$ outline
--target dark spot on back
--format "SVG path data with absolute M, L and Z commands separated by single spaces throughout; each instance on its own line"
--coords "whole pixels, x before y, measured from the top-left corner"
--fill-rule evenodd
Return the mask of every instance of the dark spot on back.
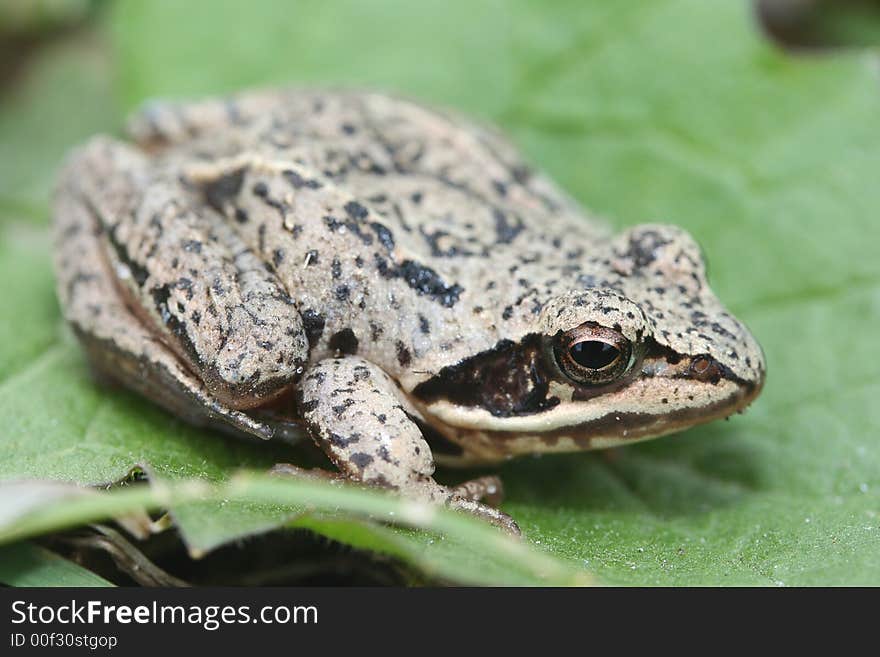
M 337 351 L 343 354 L 350 355 L 356 354 L 358 347 L 358 340 L 353 330 L 349 328 L 345 328 L 332 335 L 328 342 L 328 347 L 332 350 Z
M 371 455 L 361 452 L 350 455 L 350 460 L 352 463 L 362 470 L 374 461 Z
M 185 251 L 199 254 L 202 250 L 202 242 L 197 240 L 184 240 L 182 243 L 183 248 Z
M 322 187 L 322 185 L 318 180 L 310 179 L 306 179 L 296 172 L 292 170 L 286 170 L 281 173 L 294 189 L 310 188 L 308 189 L 318 189 Z
M 358 220 L 366 218 L 368 215 L 367 209 L 362 205 L 356 201 L 349 201 L 344 207 L 347 214 L 353 219 Z
M 376 234 L 379 241 L 387 251 L 393 251 L 395 244 L 392 231 L 382 224 L 376 222 L 369 224 Z
M 260 253 L 264 253 L 265 251 L 266 226 L 264 222 L 258 228 L 258 248 Z
M 333 405 L 332 410 L 337 417 L 338 418 L 342 416 L 347 409 L 351 407 L 355 403 L 353 399 L 349 398 L 338 405 Z
M 320 339 L 325 326 L 325 321 L 324 317 L 312 309 L 306 309 L 301 314 L 301 318 L 303 323 L 304 329 L 310 348 L 314 347 Z
M 334 432 L 329 432 L 329 442 L 334 446 L 341 448 L 345 448 L 350 444 L 358 442 L 361 436 L 357 433 L 354 433 L 347 437 L 341 435 Z
M 217 211 L 222 213 L 225 203 L 238 196 L 241 190 L 245 171 L 245 166 L 217 178 L 208 183 L 203 186 L 203 193 L 207 204 Z
M 399 363 L 402 367 L 406 367 L 410 364 L 412 360 L 411 353 L 406 347 L 402 341 L 396 341 L 397 358 Z
M 408 286 L 415 290 L 419 293 L 433 298 L 445 307 L 450 308 L 454 306 L 464 288 L 457 284 L 448 285 L 443 280 L 434 270 L 411 260 L 405 260 L 397 270 L 406 282 Z
M 518 165 L 511 168 L 511 173 L 515 181 L 520 185 L 524 185 L 528 182 L 532 175 L 531 169 L 524 165 Z
M 194 295 L 193 284 L 192 280 L 185 277 L 181 277 L 176 281 L 175 286 L 178 289 L 183 290 L 186 296 L 187 300 L 192 300 Z

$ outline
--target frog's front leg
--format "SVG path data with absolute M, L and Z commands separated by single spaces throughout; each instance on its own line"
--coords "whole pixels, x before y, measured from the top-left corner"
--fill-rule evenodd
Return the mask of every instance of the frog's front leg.
M 308 370 L 298 385 L 300 411 L 310 435 L 346 477 L 367 484 L 394 490 L 406 497 L 436 503 L 470 512 L 519 535 L 519 528 L 510 517 L 496 509 L 481 503 L 477 499 L 498 490 L 499 481 L 495 478 L 486 478 L 451 489 L 433 480 L 434 464 L 430 449 L 396 385 L 381 369 L 358 357 L 323 360 Z

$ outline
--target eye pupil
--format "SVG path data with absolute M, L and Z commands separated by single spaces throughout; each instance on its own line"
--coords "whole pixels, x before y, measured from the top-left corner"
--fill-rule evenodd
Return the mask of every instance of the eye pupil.
M 629 372 L 636 361 L 633 357 L 635 345 L 619 331 L 591 323 L 585 323 L 564 333 L 560 332 L 553 339 L 552 354 L 559 372 L 568 379 L 582 386 L 605 386 L 621 379 Z
M 613 363 L 620 355 L 620 350 L 613 345 L 602 341 L 593 341 L 587 340 L 575 344 L 570 347 L 569 352 L 572 359 L 578 364 L 583 367 L 591 369 L 601 369 Z

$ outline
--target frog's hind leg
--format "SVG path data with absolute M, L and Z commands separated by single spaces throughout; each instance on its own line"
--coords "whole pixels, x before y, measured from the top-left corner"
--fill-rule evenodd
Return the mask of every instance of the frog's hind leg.
M 118 302 L 169 349 L 223 406 L 240 410 L 261 408 L 284 397 L 301 374 L 308 354 L 308 344 L 295 302 L 261 256 L 248 246 L 231 224 L 189 190 L 176 166 L 157 166 L 136 149 L 106 137 L 96 137 L 74 153 L 62 177 L 55 202 L 60 277 L 71 281 L 72 294 L 65 285 L 59 288 L 62 305 L 89 324 L 112 321 L 122 313 L 115 307 L 89 322 L 89 303 L 99 308 L 106 294 L 84 295 L 95 276 L 93 269 L 102 268 L 100 277 Z M 87 243 L 88 251 L 76 246 Z
M 248 414 L 224 405 L 211 395 L 205 387 L 132 311 L 121 294 L 101 242 L 102 227 L 87 199 L 91 190 L 87 182 L 105 173 L 93 165 L 108 158 L 100 156 L 104 150 L 117 147 L 108 138 L 97 138 L 74 156 L 63 171 L 53 199 L 54 217 L 55 266 L 58 295 L 65 317 L 83 346 L 93 370 L 103 379 L 118 383 L 143 395 L 192 424 L 221 429 L 229 433 L 253 435 L 263 439 L 278 438 L 293 442 L 301 433 L 295 424 L 282 418 L 261 417 L 255 412 Z M 125 207 L 113 207 L 113 214 L 118 215 L 125 211 Z M 126 198 L 132 194 L 115 193 L 112 198 Z M 121 185 L 127 177 L 114 181 Z
M 170 146 L 198 141 L 200 150 L 208 149 L 217 156 L 225 149 L 231 149 L 227 154 L 241 149 L 236 147 L 236 140 L 253 131 L 262 132 L 268 127 L 280 123 L 292 122 L 298 124 L 313 120 L 321 115 L 329 103 L 346 103 L 345 98 L 339 94 L 333 94 L 326 91 L 290 88 L 253 90 L 231 95 L 193 100 L 152 100 L 147 102 L 130 116 L 126 125 L 126 131 L 141 147 L 151 151 L 158 151 Z
M 277 109 L 283 97 L 276 92 L 264 91 L 225 97 L 186 101 L 158 100 L 149 100 L 130 116 L 126 125 L 126 131 L 143 149 L 158 150 L 167 146 L 188 142 L 208 134 L 216 135 L 237 127 L 246 127 L 259 117 L 266 117 Z
M 433 480 L 434 464 L 430 449 L 413 417 L 414 410 L 408 410 L 394 382 L 380 369 L 359 357 L 323 360 L 308 371 L 298 385 L 300 412 L 310 435 L 346 477 L 367 484 L 396 491 L 406 497 L 442 504 L 475 514 L 515 534 L 520 533 L 516 523 L 507 515 L 478 501 L 491 487 L 490 477 L 481 483 L 465 484 L 453 490 Z

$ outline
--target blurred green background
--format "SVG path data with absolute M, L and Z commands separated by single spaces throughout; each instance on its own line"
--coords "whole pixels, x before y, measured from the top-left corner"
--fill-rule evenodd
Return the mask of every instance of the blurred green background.
M 605 582 L 631 584 L 880 584 L 880 382 L 876 338 L 880 317 L 880 152 L 878 59 L 871 45 L 878 24 L 875 3 L 850 3 L 861 18 L 815 17 L 794 28 L 760 24 L 750 3 L 740 1 L 662 0 L 624 3 L 526 0 L 434 3 L 382 1 L 6 2 L 0 14 L 0 276 L 7 282 L 0 324 L 0 478 L 48 478 L 88 483 L 118 480 L 139 463 L 156 479 L 194 477 L 219 480 L 239 465 L 260 469 L 276 457 L 190 430 L 125 393 L 100 390 L 89 379 L 77 348 L 62 329 L 54 296 L 46 232 L 49 188 L 64 152 L 93 132 L 118 132 L 127 113 L 150 96 L 190 97 L 274 84 L 342 83 L 394 90 L 495 121 L 527 155 L 587 207 L 621 227 L 647 221 L 679 223 L 698 239 L 708 257 L 712 284 L 723 301 L 752 328 L 768 354 L 769 376 L 765 392 L 747 414 L 664 439 L 607 453 L 523 459 L 500 468 L 509 492 L 504 508 L 520 522 L 533 548 L 575 572 L 592 572 Z M 363 518 L 349 522 L 344 507 L 336 521 L 304 523 L 320 534 L 408 565 L 407 580 L 522 583 L 499 556 L 481 553 L 466 529 L 445 546 L 421 533 L 391 532 Z M 192 552 L 202 552 L 285 520 L 281 507 L 206 505 L 176 509 L 175 521 Z M 289 559 L 326 551 L 321 542 L 284 548 Z M 193 564 L 175 563 L 180 573 L 192 573 Z

